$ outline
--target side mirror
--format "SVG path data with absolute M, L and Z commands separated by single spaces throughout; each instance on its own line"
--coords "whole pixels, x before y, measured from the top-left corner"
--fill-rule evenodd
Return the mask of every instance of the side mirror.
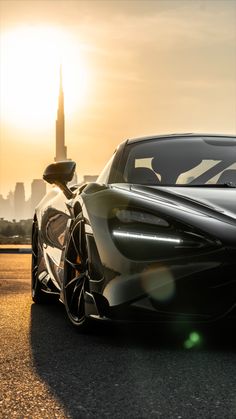
M 67 187 L 67 183 L 71 181 L 73 178 L 76 166 L 76 162 L 70 160 L 68 161 L 63 161 L 54 163 L 47 166 L 43 174 L 43 179 L 48 182 L 48 183 L 57 185 L 64 193 L 66 197 L 66 198 L 71 199 L 73 196 L 73 192 Z

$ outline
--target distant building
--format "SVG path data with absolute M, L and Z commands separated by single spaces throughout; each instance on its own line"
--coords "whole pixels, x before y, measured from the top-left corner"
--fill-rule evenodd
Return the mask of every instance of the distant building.
M 7 194 L 7 199 L 9 202 L 9 204 L 11 207 L 13 211 L 14 201 L 14 195 L 12 191 L 9 191 L 8 196 Z
M 15 187 L 14 196 L 14 217 L 16 220 L 20 220 L 25 218 L 25 192 L 24 183 L 22 182 L 17 182 Z
M 65 145 L 65 127 L 64 106 L 64 95 L 62 81 L 62 67 L 60 67 L 60 85 L 59 89 L 58 106 L 56 124 L 56 151 L 55 162 L 66 160 L 67 160 L 67 148 Z
M 14 218 L 14 195 L 12 191 L 9 191 L 9 192 L 6 199 L 7 199 L 8 205 L 8 211 L 7 216 L 4 217 L 9 220 Z
M 35 210 L 35 208 L 44 196 L 46 193 L 46 183 L 41 179 L 34 179 L 31 184 L 31 212 L 33 216 L 33 214 Z
M 62 66 L 60 66 L 60 83 L 59 87 L 58 106 L 56 124 L 56 155 L 54 159 L 55 161 L 56 162 L 68 160 L 72 160 L 67 158 L 67 148 L 65 145 L 65 124 L 64 103 L 64 96 L 62 78 Z M 77 176 L 76 171 L 72 180 L 69 185 L 73 185 L 77 183 Z
M 11 217 L 12 219 L 12 203 L 8 197 L 5 199 L 1 194 L 0 196 L 0 217 L 2 218 L 6 218 Z

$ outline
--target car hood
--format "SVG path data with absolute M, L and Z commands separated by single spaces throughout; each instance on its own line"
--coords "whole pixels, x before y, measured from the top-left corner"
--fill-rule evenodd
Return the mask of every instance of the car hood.
M 236 188 L 208 187 L 171 187 L 149 186 L 130 185 L 130 190 L 134 192 L 142 194 L 142 196 L 146 195 L 157 199 L 161 197 L 163 200 L 174 201 L 177 206 L 182 206 L 184 205 L 189 206 L 194 206 L 196 210 L 202 211 L 204 212 L 208 210 L 220 214 L 224 214 L 225 216 L 235 220 L 236 218 Z

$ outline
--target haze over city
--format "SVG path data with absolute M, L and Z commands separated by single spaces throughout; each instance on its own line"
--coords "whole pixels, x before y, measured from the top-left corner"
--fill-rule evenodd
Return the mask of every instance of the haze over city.
M 28 197 L 32 180 L 40 178 L 46 165 L 54 161 L 55 153 L 55 123 L 58 101 L 59 67 L 62 63 L 65 103 L 65 134 L 68 157 L 76 161 L 79 180 L 86 174 L 96 175 L 100 171 L 118 143 L 127 138 L 145 135 L 175 132 L 193 132 L 236 133 L 236 1 L 135 1 L 29 1 L 0 0 L 0 41 L 1 45 L 0 68 L 0 193 L 4 196 L 15 187 L 15 182 L 24 182 Z

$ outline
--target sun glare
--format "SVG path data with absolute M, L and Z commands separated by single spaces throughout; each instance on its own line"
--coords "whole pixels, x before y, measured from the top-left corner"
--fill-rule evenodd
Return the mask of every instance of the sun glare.
M 21 27 L 1 35 L 0 90 L 1 119 L 12 124 L 17 128 L 23 127 L 44 129 L 55 117 L 56 113 L 59 84 L 59 69 L 62 64 L 64 94 L 65 98 L 65 112 L 67 117 L 74 113 L 84 104 L 88 86 L 88 71 L 82 58 L 80 48 L 68 34 L 56 28 L 44 27 Z

